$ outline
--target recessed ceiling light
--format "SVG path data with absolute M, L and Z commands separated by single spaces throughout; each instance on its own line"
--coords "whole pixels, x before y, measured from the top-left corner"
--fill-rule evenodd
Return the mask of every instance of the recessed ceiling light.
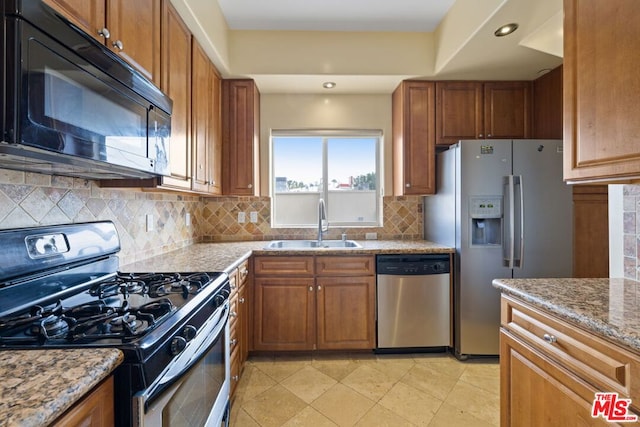
M 335 87 L 336 85 L 336 83 L 334 82 L 326 82 L 322 84 L 325 89 L 331 89 Z
M 518 24 L 516 23 L 512 23 L 501 26 L 493 34 L 497 37 L 502 37 L 508 35 L 512 33 L 518 28 Z

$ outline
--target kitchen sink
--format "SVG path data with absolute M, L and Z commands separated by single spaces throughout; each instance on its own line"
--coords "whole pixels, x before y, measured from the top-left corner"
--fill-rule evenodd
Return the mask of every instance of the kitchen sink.
M 353 240 L 324 240 L 320 243 L 316 240 L 276 240 L 269 243 L 265 246 L 265 249 L 294 249 L 317 248 L 362 248 L 362 246 Z

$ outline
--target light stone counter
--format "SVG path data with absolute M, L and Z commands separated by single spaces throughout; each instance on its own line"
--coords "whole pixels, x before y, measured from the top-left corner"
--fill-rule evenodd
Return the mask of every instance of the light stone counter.
M 269 241 L 230 242 L 226 243 L 206 243 L 196 244 L 145 260 L 127 264 L 121 259 L 121 270 L 128 272 L 172 271 L 179 272 L 218 271 L 228 271 L 235 267 L 242 261 L 252 255 L 315 255 L 344 254 L 361 255 L 401 253 L 454 253 L 453 248 L 426 241 L 396 241 L 367 240 L 358 242 L 363 248 L 315 248 L 293 249 L 264 249 Z
M 492 284 L 502 292 L 514 296 L 611 341 L 640 353 L 640 282 L 624 279 L 495 279 Z
M 123 353 L 115 349 L 60 349 L 38 350 L 0 350 L 0 426 L 12 427 L 16 426 L 25 427 L 45 426 L 51 423 L 111 373 L 123 360 Z

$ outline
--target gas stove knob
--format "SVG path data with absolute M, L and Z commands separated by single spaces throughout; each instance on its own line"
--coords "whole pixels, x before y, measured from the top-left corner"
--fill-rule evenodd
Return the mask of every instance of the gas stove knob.
M 185 348 L 187 344 L 187 340 L 181 336 L 176 336 L 172 338 L 170 347 L 170 351 L 172 355 L 176 355 L 183 351 Z
M 181 335 L 186 341 L 190 341 L 191 340 L 195 337 L 197 333 L 197 329 L 193 326 L 191 325 L 187 325 L 183 330 Z

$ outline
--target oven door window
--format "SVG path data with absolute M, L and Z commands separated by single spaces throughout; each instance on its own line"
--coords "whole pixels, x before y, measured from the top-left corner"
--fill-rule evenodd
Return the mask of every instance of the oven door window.
M 119 164 L 126 164 L 126 154 L 143 157 L 148 157 L 147 140 L 147 130 L 148 110 L 141 100 L 135 100 L 118 89 L 123 85 L 96 70 L 95 75 L 88 71 L 94 69 L 88 64 L 82 68 L 31 37 L 28 42 L 28 53 L 25 74 L 28 108 L 22 110 L 27 112 L 22 118 L 23 142 L 52 150 L 99 160 L 106 160 Z
M 223 332 L 203 358 L 199 361 L 181 378 L 179 386 L 169 400 L 162 409 L 162 423 L 164 427 L 181 427 L 204 426 L 217 400 L 218 396 L 223 389 L 226 375 L 225 344 L 225 335 Z

